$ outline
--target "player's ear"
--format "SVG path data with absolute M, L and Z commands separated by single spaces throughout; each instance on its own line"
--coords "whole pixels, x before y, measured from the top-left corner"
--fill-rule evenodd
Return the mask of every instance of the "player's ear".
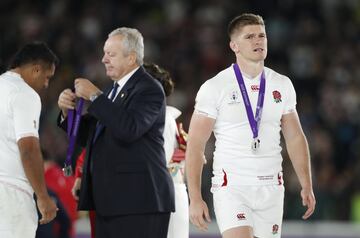
M 237 53 L 238 52 L 238 48 L 237 44 L 233 41 L 231 40 L 229 43 L 229 45 L 231 49 L 234 53 Z

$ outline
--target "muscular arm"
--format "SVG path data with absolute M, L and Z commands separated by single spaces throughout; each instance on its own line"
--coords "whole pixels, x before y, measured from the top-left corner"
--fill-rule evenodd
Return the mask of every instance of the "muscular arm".
M 296 111 L 291 113 L 283 115 L 281 122 L 282 132 L 285 139 L 287 150 L 291 161 L 300 183 L 302 188 L 301 194 L 302 200 L 303 205 L 309 207 L 303 216 L 303 219 L 307 219 L 314 212 L 315 206 L 316 201 L 313 193 L 311 173 L 310 156 L 308 145 L 306 138 L 301 127 L 297 112 Z
M 44 169 L 42 157 L 38 138 L 34 137 L 24 137 L 19 140 L 18 143 L 21 159 L 25 173 L 37 197 L 38 201 L 38 206 L 42 216 L 40 223 L 43 224 L 50 222 L 51 220 L 55 218 L 57 208 L 55 204 L 51 199 L 48 194 L 46 187 L 44 175 Z
M 201 194 L 201 180 L 202 170 L 204 162 L 203 156 L 205 151 L 205 147 L 208 140 L 212 132 L 216 120 L 210 118 L 203 115 L 198 114 L 194 113 L 191 120 L 190 125 L 188 137 L 188 141 L 186 153 L 186 164 L 187 178 L 190 201 L 190 219 L 192 223 L 202 230 L 206 230 L 207 226 L 204 217 L 210 223 L 210 218 L 207 206 L 204 201 Z

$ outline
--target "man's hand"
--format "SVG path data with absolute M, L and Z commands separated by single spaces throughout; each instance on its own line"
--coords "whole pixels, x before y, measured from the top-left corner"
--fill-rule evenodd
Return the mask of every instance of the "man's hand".
M 55 203 L 51 198 L 51 197 L 47 195 L 42 197 L 37 197 L 37 205 L 40 212 L 42 216 L 39 222 L 41 223 L 39 224 L 46 224 L 53 220 L 56 216 L 56 211 L 57 213 L 58 209 Z
M 190 202 L 189 212 L 190 220 L 197 228 L 203 231 L 207 231 L 208 227 L 208 224 L 206 224 L 212 222 L 211 221 L 208 208 L 204 200 L 200 199 L 199 200 L 195 200 Z
M 80 190 L 81 186 L 81 178 L 76 178 L 74 182 L 74 184 L 71 191 L 74 198 L 74 199 L 78 201 L 79 198 L 77 192 Z
M 316 202 L 314 194 L 312 190 L 313 189 L 303 189 L 301 190 L 301 194 L 302 202 L 303 206 L 307 206 L 307 210 L 303 216 L 302 217 L 304 220 L 309 218 L 313 213 L 315 209 Z
M 82 78 L 79 78 L 75 79 L 75 84 L 74 82 L 76 96 L 79 97 L 83 98 L 86 100 L 90 100 L 90 97 L 93 95 L 102 93 L 101 92 L 101 90 L 99 89 L 92 83 L 87 79 Z
M 59 107 L 62 111 L 64 118 L 65 116 L 66 118 L 68 109 L 74 109 L 75 107 L 75 101 L 76 97 L 75 93 L 72 92 L 71 89 L 66 89 L 60 93 L 58 100 L 58 105 Z

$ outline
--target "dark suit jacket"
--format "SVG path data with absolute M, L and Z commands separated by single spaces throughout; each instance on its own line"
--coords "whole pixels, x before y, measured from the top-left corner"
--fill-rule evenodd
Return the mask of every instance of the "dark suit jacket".
M 80 126 L 78 140 L 80 144 L 86 145 L 87 153 L 84 163 L 79 205 L 79 210 L 89 210 L 94 209 L 101 215 L 106 216 L 163 212 L 175 211 L 173 183 L 166 167 L 165 153 L 163 147 L 163 130 L 165 118 L 165 98 L 162 86 L 145 71 L 141 66 L 131 77 L 119 93 L 113 103 L 106 97 L 112 87 L 110 87 L 92 103 L 88 109 L 88 114 L 82 118 Z M 96 125 L 98 121 L 104 126 L 97 139 L 93 142 Z M 65 122 L 61 126 L 66 129 Z

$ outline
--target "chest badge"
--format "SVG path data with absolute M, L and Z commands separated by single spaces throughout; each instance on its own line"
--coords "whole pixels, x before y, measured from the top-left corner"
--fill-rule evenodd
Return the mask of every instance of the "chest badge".
M 229 96 L 229 97 L 230 100 L 228 104 L 236 104 L 240 103 L 239 98 L 239 92 L 235 90 L 231 92 Z
M 275 102 L 278 103 L 282 102 L 282 97 L 280 92 L 276 90 L 272 92 L 273 97 Z

